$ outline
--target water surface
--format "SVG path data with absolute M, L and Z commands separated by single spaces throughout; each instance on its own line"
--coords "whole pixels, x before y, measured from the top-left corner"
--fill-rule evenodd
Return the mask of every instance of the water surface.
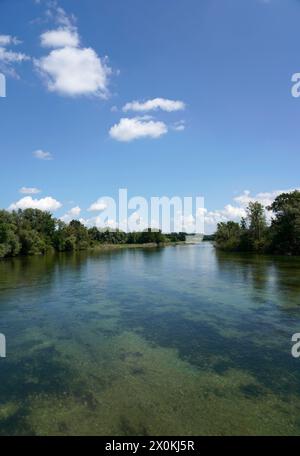
M 291 335 L 300 331 L 300 259 L 216 253 L 211 244 L 203 243 L 196 246 L 179 246 L 160 249 L 134 249 L 109 252 L 66 254 L 43 257 L 31 257 L 0 261 L 0 332 L 7 336 L 7 359 L 0 359 L 0 435 L 161 435 L 300 434 L 300 360 L 291 357 Z

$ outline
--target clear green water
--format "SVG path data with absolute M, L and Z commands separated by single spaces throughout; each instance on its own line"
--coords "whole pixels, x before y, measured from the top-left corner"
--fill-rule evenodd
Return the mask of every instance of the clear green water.
M 7 337 L 7 359 L 0 359 L 0 434 L 59 435 L 159 435 L 300 434 L 300 359 L 295 359 L 290 355 L 292 334 L 300 331 L 300 259 L 249 256 L 217 253 L 209 243 L 196 246 L 180 246 L 161 249 L 127 250 L 101 253 L 25 258 L 0 262 L 0 331 Z

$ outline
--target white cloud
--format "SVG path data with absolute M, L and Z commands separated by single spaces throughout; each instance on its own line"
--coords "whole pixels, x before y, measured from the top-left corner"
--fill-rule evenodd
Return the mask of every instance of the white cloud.
M 69 27 L 73 26 L 76 21 L 75 15 L 71 14 L 67 14 L 65 10 L 58 4 L 58 0 L 33 0 L 37 4 L 45 4 L 46 9 L 45 12 L 45 18 L 43 22 L 51 20 L 52 21 L 59 25 Z M 39 17 L 40 21 L 43 20 Z
M 252 196 L 251 195 L 250 191 L 246 190 L 240 195 L 233 199 L 241 205 L 245 207 L 251 202 L 255 202 L 256 201 L 262 204 L 264 207 L 269 206 L 272 204 L 276 197 L 282 193 L 289 193 L 295 190 L 295 188 L 291 189 L 283 190 L 276 190 L 269 192 L 261 192 L 256 194 Z M 300 190 L 299 187 L 298 190 Z
M 25 194 L 37 194 L 41 192 L 42 191 L 37 188 L 33 187 L 22 187 L 19 191 L 20 193 Z
M 204 216 L 204 221 L 205 225 L 209 225 L 215 228 L 218 223 L 223 222 L 227 222 L 232 220 L 235 221 L 240 221 L 241 217 L 246 217 L 246 212 L 245 208 L 237 206 L 232 206 L 231 204 L 227 204 L 222 210 L 218 210 L 210 211 L 203 209 L 201 215 Z
M 0 61 L 1 61 L 7 64 L 16 63 L 18 63 L 28 59 L 28 58 L 25 54 L 11 51 L 7 51 L 5 48 L 1 47 L 0 48 Z
M 21 41 L 17 39 L 17 38 L 10 35 L 0 35 L 0 46 L 7 47 L 5 46 L 12 45 L 16 45 L 21 43 Z
M 0 35 L 0 46 L 6 46 L 10 44 L 11 40 L 11 36 L 9 35 Z
M 180 120 L 182 121 L 175 122 L 172 128 L 173 128 L 173 130 L 180 132 L 185 130 L 185 122 L 184 120 Z
M 12 45 L 16 45 L 22 43 L 18 39 L 10 35 L 0 35 L 0 70 L 6 74 L 14 77 L 18 77 L 18 75 L 14 68 L 14 64 L 18 63 L 18 64 L 22 62 L 30 59 L 30 57 L 23 53 L 17 52 L 12 51 L 7 49 L 7 46 Z
M 52 160 L 53 158 L 52 154 L 49 152 L 48 152 L 41 150 L 37 150 L 33 152 L 34 157 L 41 160 Z
M 118 124 L 116 124 L 110 129 L 109 133 L 112 138 L 124 142 L 128 142 L 136 139 L 149 137 L 150 138 L 158 138 L 167 133 L 168 129 L 165 123 L 160 121 L 155 121 L 146 119 L 144 118 L 137 117 L 133 118 L 121 118 Z
M 107 204 L 101 198 L 94 202 L 88 209 L 88 211 L 102 211 L 107 208 Z
M 79 36 L 76 29 L 60 28 L 58 29 L 44 32 L 41 36 L 41 45 L 44 47 L 50 47 L 57 48 L 69 46 L 73 47 L 77 47 L 79 44 Z
M 54 18 L 57 23 L 61 25 L 69 28 L 73 27 L 76 20 L 75 16 L 71 14 L 72 15 L 68 15 L 63 8 L 58 6 L 56 1 L 53 6 L 54 6 L 54 8 L 53 13 L 55 17 Z
M 78 206 L 71 208 L 69 212 L 71 214 L 69 215 L 75 216 L 79 216 L 81 212 L 81 208 Z
M 45 79 L 49 91 L 56 92 L 60 94 L 70 96 L 93 95 L 106 97 L 108 93 L 108 77 L 111 73 L 111 69 L 106 65 L 105 61 L 101 60 L 92 48 L 87 48 L 63 47 L 64 48 L 52 50 L 48 56 L 35 61 L 36 67 Z
M 66 223 L 68 223 L 75 218 L 76 218 L 80 215 L 81 211 L 81 208 L 78 206 L 71 208 L 67 213 L 60 218 L 60 219 Z
M 178 125 L 174 127 L 174 130 L 177 131 L 184 131 L 185 130 L 185 126 L 183 125 Z
M 169 112 L 181 110 L 185 109 L 185 103 L 181 101 L 178 101 L 161 98 L 155 98 L 155 99 L 144 101 L 146 102 L 133 101 L 126 104 L 123 108 L 124 113 L 130 110 L 140 112 L 150 111 L 154 111 L 160 109 Z
M 245 216 L 246 215 L 245 210 L 244 208 L 230 205 L 232 204 L 227 204 L 222 212 L 225 218 L 232 219 L 236 220 L 241 218 Z
M 80 39 L 77 28 L 74 24 L 75 20 L 73 16 L 68 16 L 64 10 L 58 6 L 56 1 L 49 10 L 49 15 L 61 26 L 57 29 L 44 32 L 41 36 L 41 45 L 44 47 L 50 47 L 54 48 L 49 54 L 34 61 L 35 66 L 43 78 L 49 91 L 58 93 L 67 96 L 85 96 L 92 95 L 104 98 L 108 96 L 108 81 L 112 71 L 107 64 L 107 59 L 99 57 L 93 48 L 85 48 L 80 46 Z
M 24 210 L 30 208 L 43 210 L 41 211 L 49 211 L 53 212 L 62 207 L 61 203 L 55 199 L 51 197 L 47 197 L 40 199 L 34 199 L 30 196 L 28 196 L 21 199 L 15 203 L 13 203 L 9 206 L 9 210 L 16 210 L 20 209 Z
M 87 219 L 80 219 L 81 223 L 88 227 L 96 227 L 100 229 L 109 229 L 113 230 L 119 227 L 114 219 L 107 218 L 106 220 L 103 220 L 101 216 L 98 216 Z

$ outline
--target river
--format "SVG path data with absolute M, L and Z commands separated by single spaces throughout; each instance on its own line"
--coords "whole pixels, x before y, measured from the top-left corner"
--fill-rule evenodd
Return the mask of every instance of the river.
M 7 358 L 0 358 L 0 435 L 239 435 L 300 435 L 300 360 L 291 356 L 291 335 L 300 331 L 300 258 L 244 255 L 216 252 L 211 244 L 205 242 L 198 245 L 178 246 L 162 248 L 67 254 L 21 258 L 0 261 L 0 332 L 6 336 Z

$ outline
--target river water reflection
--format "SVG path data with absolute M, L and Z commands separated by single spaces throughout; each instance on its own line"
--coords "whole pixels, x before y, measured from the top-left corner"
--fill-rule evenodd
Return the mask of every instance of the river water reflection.
M 218 253 L 209 242 L 197 245 L 150 249 L 134 249 L 109 252 L 66 254 L 43 257 L 31 257 L 0 261 L 0 332 L 5 334 L 7 342 L 7 359 L 0 359 L 0 435 L 161 435 L 300 434 L 300 360 L 291 357 L 291 335 L 300 331 L 300 259 Z

